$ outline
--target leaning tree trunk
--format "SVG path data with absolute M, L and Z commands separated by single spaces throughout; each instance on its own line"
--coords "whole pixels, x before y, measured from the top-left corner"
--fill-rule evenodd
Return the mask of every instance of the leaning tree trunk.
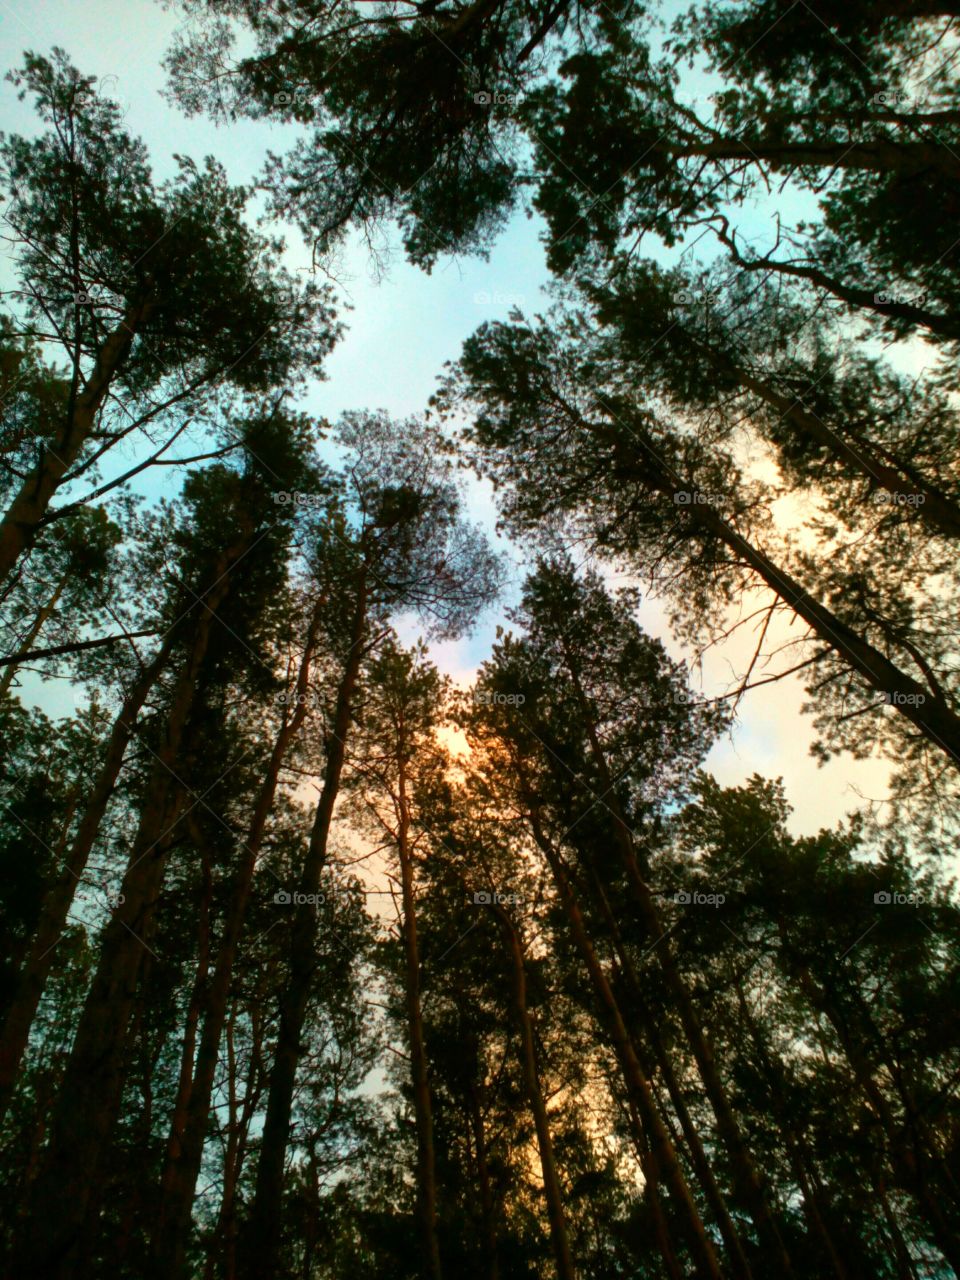
M 17 646 L 22 653 L 27 654 L 45 624 L 53 612 L 69 580 L 69 574 L 65 574 L 60 580 L 50 597 L 37 611 L 33 622 L 28 630 L 17 642 Z M 19 665 L 17 661 L 9 661 L 0 675 L 0 701 L 6 696 L 11 686 Z
M 183 790 L 174 773 L 183 737 L 194 702 L 217 608 L 231 586 L 230 566 L 242 550 L 234 545 L 218 557 L 213 586 L 204 596 L 204 606 L 193 625 L 189 647 L 173 691 L 164 730 L 148 780 L 138 830 L 121 888 L 121 899 L 103 933 L 97 970 L 83 1009 L 63 1079 L 42 1171 L 34 1186 L 14 1256 L 14 1274 L 31 1274 L 39 1280 L 71 1280 L 89 1203 L 96 1198 L 98 1161 L 113 1127 L 122 1094 L 124 1052 L 142 964 L 154 932 L 155 915 L 173 832 L 183 803 Z
M 688 1149 L 692 1166 L 717 1225 L 729 1256 L 732 1274 L 739 1280 L 752 1280 L 751 1269 L 739 1234 L 730 1215 L 722 1192 L 716 1181 L 697 1129 L 690 1115 L 655 1016 L 646 1006 L 639 977 L 627 950 L 617 919 L 596 870 L 587 858 L 587 865 L 591 887 L 608 930 L 621 971 L 638 1009 L 644 1036 L 649 1043 L 659 1067 Z M 641 1059 L 641 1064 L 649 1077 L 651 1073 Z
M 690 504 L 691 518 L 718 539 L 808 625 L 821 641 L 918 728 L 931 743 L 946 753 L 955 766 L 960 768 L 960 717 L 940 696 L 908 675 L 825 606 L 816 601 L 793 579 L 733 528 L 710 503 Z M 593 433 L 613 443 L 615 478 L 620 481 L 637 481 L 645 487 L 673 499 L 678 492 L 690 493 L 680 476 L 659 460 L 659 452 L 652 443 L 637 435 L 644 452 L 639 465 L 634 451 L 627 457 L 620 437 L 610 431 L 597 429 Z
M 668 940 L 669 930 L 665 928 L 652 891 L 641 873 L 632 837 L 617 796 L 615 780 L 611 774 L 598 733 L 593 710 L 583 689 L 578 667 L 564 644 L 564 657 L 577 697 L 592 756 L 599 775 L 605 805 L 613 818 L 614 840 L 639 909 L 639 915 L 656 954 L 717 1121 L 718 1131 L 729 1155 L 737 1199 L 750 1215 L 772 1264 L 787 1278 L 793 1274 L 789 1256 L 784 1244 L 715 1061 L 714 1055 Z
M 528 1101 L 534 1118 L 556 1270 L 559 1280 L 576 1280 L 569 1240 L 569 1236 L 547 1112 L 540 1084 L 533 1026 L 527 1005 L 525 964 L 522 946 L 517 930 L 504 908 L 497 903 L 495 910 L 502 928 L 513 975 L 514 1007 L 519 1036 L 520 1066 Z
M 214 968 L 203 1002 L 203 1020 L 195 1066 L 191 1057 L 191 1082 L 185 1087 L 183 1104 L 173 1116 L 153 1236 L 151 1274 L 158 1280 L 173 1280 L 181 1274 L 192 1225 L 192 1207 L 207 1134 L 214 1084 L 234 967 L 264 833 L 275 800 L 281 768 L 289 750 L 301 730 L 308 708 L 311 664 L 316 648 L 327 598 L 318 597 L 308 626 L 295 687 L 295 708 L 277 734 L 235 871 Z
M 586 968 L 624 1078 L 628 1097 L 634 1105 L 649 1139 L 649 1148 L 643 1132 L 638 1135 L 638 1149 L 648 1149 L 649 1159 L 643 1170 L 645 1179 L 657 1186 L 662 1181 L 668 1188 L 679 1218 L 685 1229 L 697 1276 L 705 1280 L 720 1280 L 722 1274 L 717 1257 L 685 1178 L 669 1133 L 658 1111 L 650 1084 L 642 1068 L 614 993 L 595 951 L 565 865 L 540 824 L 536 803 L 523 779 L 522 764 L 514 757 L 527 805 L 527 818 L 536 843 L 545 856 L 563 905 L 574 942 Z
M 0 1036 L 0 1118 L 4 1114 L 28 1040 L 30 1029 L 55 957 L 55 948 L 63 933 L 77 886 L 84 871 L 109 801 L 114 791 L 140 710 L 168 661 L 174 638 L 171 631 L 152 660 L 140 673 L 126 696 L 107 743 L 105 755 L 77 831 L 63 865 L 63 873 L 45 896 L 39 922 Z
M 315 967 L 316 911 L 308 901 L 296 906 L 291 939 L 289 980 L 280 1001 L 280 1021 L 256 1176 L 256 1183 L 241 1268 L 248 1280 L 258 1280 L 274 1271 L 279 1242 L 284 1166 L 288 1141 L 296 1073 L 301 1051 L 301 1039 Z M 329 834 L 343 768 L 354 694 L 360 672 L 367 619 L 367 586 L 365 572 L 360 581 L 350 641 L 338 693 L 323 783 L 298 891 L 307 896 L 316 896 L 326 858 Z

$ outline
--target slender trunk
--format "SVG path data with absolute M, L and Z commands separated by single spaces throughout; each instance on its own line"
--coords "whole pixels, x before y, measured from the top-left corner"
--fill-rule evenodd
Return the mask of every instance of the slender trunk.
M 0 1036 L 0 1119 L 5 1112 L 28 1040 L 30 1031 L 54 958 L 54 951 L 63 933 L 77 886 L 82 875 L 121 770 L 128 745 L 144 703 L 168 661 L 175 636 L 169 633 L 154 657 L 136 679 L 125 699 L 106 746 L 104 758 L 78 829 L 63 864 L 63 873 L 45 896 L 38 925 Z
M 960 768 L 960 716 L 926 686 L 920 684 L 824 606 L 815 600 L 792 578 L 728 524 L 713 506 L 698 502 L 689 507 L 693 519 L 723 543 L 764 581 L 771 591 L 805 621 L 817 637 L 918 728 L 925 737 L 948 755 L 956 767 Z M 622 441 L 614 435 L 615 479 L 639 481 L 643 486 L 671 497 L 686 489 L 680 477 L 658 461 L 660 455 L 652 443 L 639 438 L 645 450 L 642 469 L 633 458 L 624 457 Z
M 888 1156 L 904 1185 L 909 1189 L 931 1228 L 934 1240 L 955 1273 L 960 1277 L 960 1233 L 944 1212 L 938 1192 L 929 1182 L 922 1153 L 904 1141 L 903 1127 L 898 1122 L 888 1101 L 876 1079 L 873 1065 L 864 1049 L 851 1034 L 845 1018 L 824 989 L 818 985 L 806 965 L 800 965 L 796 972 L 801 988 L 814 1007 L 825 1015 L 833 1027 L 856 1080 L 876 1116 L 886 1138 Z
M 718 1132 L 730 1159 L 737 1200 L 750 1215 L 771 1261 L 785 1277 L 793 1276 L 790 1259 L 782 1239 L 716 1064 L 713 1052 L 675 958 L 653 893 L 641 873 L 631 833 L 624 816 L 597 729 L 592 708 L 582 686 L 578 666 L 563 642 L 565 661 L 577 696 L 592 755 L 599 775 L 604 802 L 613 818 L 615 843 L 639 908 L 639 915 L 650 939 L 691 1049 L 717 1122 Z
M 208 1126 L 216 1071 L 235 962 L 263 837 L 274 804 L 281 768 L 290 748 L 300 732 L 308 710 L 311 665 L 318 640 L 326 597 L 317 600 L 308 626 L 296 681 L 294 710 L 277 734 L 233 879 L 214 970 L 203 1003 L 203 1021 L 198 1052 L 181 1117 L 174 1115 L 152 1245 L 152 1273 L 156 1280 L 172 1280 L 181 1273 L 192 1224 L 192 1208 Z
M 529 1104 L 534 1117 L 556 1270 L 559 1280 L 575 1280 L 575 1275 L 559 1178 L 557 1170 L 547 1112 L 540 1085 L 533 1027 L 526 1000 L 526 977 L 523 950 L 517 930 L 502 906 L 497 905 L 495 909 L 504 934 L 513 974 L 514 1006 L 520 1041 L 520 1065 Z
M 280 1023 L 271 1077 L 243 1267 L 248 1280 L 259 1280 L 273 1272 L 279 1241 L 283 1177 L 297 1067 L 301 1051 L 301 1038 L 315 966 L 316 907 L 304 902 L 296 907 L 291 939 L 289 980 L 280 1001 Z M 367 609 L 366 570 L 362 572 L 348 651 L 339 690 L 321 792 L 299 888 L 304 895 L 316 896 L 326 857 L 332 816 L 339 789 L 350 725 L 352 703 L 362 661 Z
M 203 878 L 203 892 L 200 904 L 196 971 L 186 1017 L 178 1082 L 160 1185 L 160 1209 L 157 1218 L 166 1227 L 162 1210 L 173 1194 L 183 1153 L 184 1140 L 189 1114 L 199 1028 L 209 976 L 210 958 L 210 915 L 213 893 L 212 866 L 205 840 L 195 824 L 190 823 L 191 831 L 201 855 Z M 153 1242 L 154 1256 L 165 1237 L 158 1231 Z
M 397 850 L 400 867 L 403 911 L 403 938 L 405 958 L 405 998 L 410 1046 L 411 1079 L 417 1138 L 417 1214 L 421 1237 L 422 1271 L 425 1280 L 441 1280 L 442 1275 L 437 1230 L 435 1153 L 433 1131 L 432 1106 L 420 995 L 420 970 L 414 885 L 413 852 L 409 843 L 410 822 L 405 763 L 406 745 L 401 725 L 398 746 Z
M 541 828 L 536 807 L 525 787 L 530 826 L 536 841 L 547 861 L 564 907 L 573 938 L 586 968 L 609 1030 L 610 1038 L 620 1064 L 628 1094 L 649 1136 L 649 1159 L 643 1173 L 655 1186 L 662 1180 L 669 1189 L 680 1219 L 685 1226 L 697 1277 L 719 1280 L 722 1274 L 715 1252 L 683 1174 L 673 1143 L 658 1111 L 649 1082 L 642 1068 L 609 981 L 596 955 L 566 869 L 559 855 Z
M 500 1280 L 499 1258 L 494 1205 L 490 1177 L 485 1134 L 478 1092 L 475 1086 L 471 1085 L 469 1091 L 469 1115 L 475 1153 L 481 1213 L 483 1242 L 486 1259 L 488 1280 Z
M 642 1023 L 644 1037 L 651 1046 L 689 1151 L 691 1164 L 719 1229 L 729 1256 L 732 1274 L 740 1280 L 752 1280 L 750 1266 L 739 1234 L 731 1218 L 724 1198 L 715 1178 L 697 1129 L 691 1117 L 670 1058 L 662 1039 L 656 1017 L 647 1010 L 643 997 L 643 987 L 623 940 L 622 933 L 603 886 L 592 864 L 587 863 L 592 889 L 611 937 L 620 968 L 631 992 Z M 640 1062 L 649 1078 L 651 1073 L 646 1064 Z
M 893 496 L 895 502 L 903 502 L 938 533 L 951 538 L 960 538 L 960 506 L 938 488 L 912 472 L 909 468 L 891 465 L 869 441 L 853 442 L 835 431 L 817 415 L 806 409 L 798 398 L 781 394 L 762 379 L 754 376 L 730 362 L 723 361 L 746 388 L 758 396 L 807 437 L 827 449 L 837 458 L 853 468 L 873 486 Z
M 52 446 L 41 446 L 41 457 L 33 471 L 26 477 L 0 524 L 0 582 L 4 581 L 13 569 L 22 553 L 30 547 L 53 495 L 67 473 L 78 458 L 93 429 L 97 416 L 114 378 L 126 359 L 134 339 L 155 305 L 148 299 L 130 306 L 120 325 L 108 335 L 98 352 L 94 366 L 83 390 L 74 401 L 63 429 Z
M 739 980 L 734 984 L 740 1013 L 754 1047 L 761 1070 L 770 1091 L 771 1107 L 779 1131 L 783 1138 L 803 1198 L 805 1213 L 813 1231 L 819 1238 L 836 1280 L 849 1280 L 849 1274 L 839 1254 L 823 1215 L 822 1194 L 818 1182 L 811 1174 L 806 1149 L 805 1134 L 795 1134 L 787 1103 L 782 1065 L 772 1059 L 761 1029 L 748 1004 L 742 984 Z
M 45 624 L 53 612 L 69 580 L 69 574 L 65 574 L 60 580 L 50 598 L 37 612 L 33 622 L 27 633 L 16 641 L 20 650 L 28 652 Z M 18 667 L 17 663 L 12 662 L 7 664 L 0 675 L 0 701 L 6 696 L 11 686 Z
M 237 554 L 235 546 L 219 556 L 213 583 L 193 625 L 190 645 L 174 689 L 164 730 L 147 783 L 139 825 L 120 892 L 122 897 L 103 933 L 98 966 L 80 1018 L 51 1127 L 51 1137 L 42 1172 L 35 1185 L 14 1262 L 14 1274 L 30 1273 L 39 1280 L 69 1280 L 87 1209 L 95 1195 L 97 1162 L 113 1127 L 122 1091 L 123 1054 L 143 961 L 150 948 L 168 852 L 183 802 L 183 790 L 175 774 L 181 743 L 194 702 L 216 610 L 230 587 L 229 566 Z

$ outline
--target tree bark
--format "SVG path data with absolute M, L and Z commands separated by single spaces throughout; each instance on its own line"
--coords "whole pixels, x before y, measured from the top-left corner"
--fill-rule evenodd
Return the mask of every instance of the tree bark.
M 301 1051 L 300 1039 L 306 1015 L 314 969 L 314 951 L 317 924 L 315 907 L 305 902 L 296 907 L 291 943 L 289 981 L 281 999 L 280 1021 L 257 1171 L 255 1191 L 241 1271 L 248 1280 L 260 1280 L 274 1271 L 279 1243 L 283 1177 L 297 1067 Z M 365 568 L 361 573 L 351 635 L 338 695 L 324 778 L 299 889 L 304 895 L 315 895 L 326 860 L 328 838 L 344 762 L 353 699 L 362 660 L 367 620 L 367 585 Z
M 48 600 L 37 612 L 33 622 L 25 636 L 18 641 L 20 650 L 28 652 L 45 624 L 53 612 L 69 580 L 69 574 L 64 574 Z M 11 686 L 19 664 L 15 660 L 6 664 L 0 678 L 0 701 L 6 696 Z
M 540 825 L 536 805 L 522 779 L 522 767 L 515 757 L 527 805 L 527 818 L 537 844 L 546 858 L 563 905 L 575 944 L 583 961 L 609 1030 L 610 1038 L 623 1074 L 628 1096 L 636 1108 L 649 1139 L 649 1159 L 643 1175 L 656 1186 L 662 1180 L 668 1187 L 681 1221 L 685 1226 L 696 1274 L 704 1280 L 720 1280 L 722 1273 L 713 1247 L 683 1174 L 673 1143 L 658 1111 L 648 1079 L 643 1071 L 612 988 L 594 949 L 565 866 Z M 639 1145 L 644 1148 L 646 1141 L 641 1132 Z
M 296 682 L 294 711 L 277 734 L 234 875 L 221 938 L 210 982 L 203 1003 L 203 1020 L 196 1062 L 181 1114 L 173 1117 L 152 1249 L 152 1274 L 159 1280 L 173 1280 L 182 1273 L 192 1224 L 192 1207 L 207 1132 L 216 1071 L 234 967 L 264 832 L 275 801 L 280 771 L 289 749 L 301 730 L 308 708 L 311 665 L 316 648 L 327 598 L 318 597 L 307 629 Z
M 442 1274 L 437 1233 L 437 1200 L 432 1108 L 420 994 L 420 969 L 415 900 L 413 854 L 409 839 L 410 819 L 405 764 L 407 746 L 401 724 L 397 742 L 398 784 L 397 807 L 398 814 L 397 849 L 401 875 L 401 891 L 403 907 L 403 937 L 405 961 L 405 998 L 410 1049 L 411 1077 L 417 1138 L 417 1214 L 421 1237 L 422 1269 L 425 1280 L 442 1280 Z
M 782 570 L 738 532 L 708 503 L 690 504 L 691 518 L 723 543 L 767 585 L 771 591 L 805 621 L 821 642 L 835 652 L 875 690 L 891 699 L 897 711 L 915 725 L 931 743 L 946 753 L 955 767 L 960 768 L 960 716 L 927 686 L 921 685 L 827 608 L 811 597 L 794 578 Z M 614 435 L 613 446 L 618 455 L 616 479 L 635 479 L 646 487 L 671 498 L 680 491 L 689 492 L 680 477 L 659 461 L 657 450 L 640 436 L 640 442 L 647 449 L 641 470 L 634 459 L 623 457 L 623 442 Z
M 54 959 L 54 950 L 62 935 L 77 886 L 83 873 L 109 801 L 114 791 L 140 710 L 168 661 L 175 638 L 171 630 L 153 658 L 136 679 L 125 699 L 106 746 L 105 756 L 65 862 L 63 873 L 47 894 L 42 907 L 41 917 L 0 1036 L 0 1118 L 5 1113 L 28 1039 L 31 1026 Z
M 525 961 L 518 932 L 503 907 L 496 903 L 494 908 L 503 932 L 513 975 L 514 1008 L 519 1036 L 520 1065 L 529 1104 L 534 1117 L 554 1259 L 558 1280 L 575 1280 L 575 1273 L 570 1246 L 562 1193 L 558 1174 L 547 1112 L 540 1085 L 533 1027 L 527 1004 Z
M 639 914 L 658 959 L 717 1121 L 718 1131 L 730 1158 L 736 1197 L 752 1218 L 771 1262 L 788 1278 L 793 1274 L 789 1257 L 717 1067 L 713 1053 L 683 977 L 675 960 L 661 916 L 652 892 L 641 872 L 631 832 L 625 820 L 616 789 L 597 730 L 593 709 L 582 687 L 580 671 L 564 640 L 563 645 L 566 665 L 577 696 L 583 723 L 603 790 L 604 803 L 613 818 L 614 840 L 639 909 Z
M 71 1280 L 88 1206 L 95 1197 L 98 1161 L 113 1127 L 122 1092 L 124 1048 L 144 956 L 149 951 L 170 843 L 183 803 L 183 789 L 175 773 L 181 743 L 194 703 L 216 611 L 232 583 L 229 567 L 241 551 L 235 545 L 221 554 L 213 571 L 213 587 L 206 592 L 192 629 L 189 646 L 172 695 L 163 735 L 148 781 L 137 833 L 121 888 L 122 899 L 104 930 L 97 969 L 85 1003 L 63 1079 L 42 1172 L 36 1182 L 14 1258 L 14 1275 L 31 1273 L 38 1280 Z

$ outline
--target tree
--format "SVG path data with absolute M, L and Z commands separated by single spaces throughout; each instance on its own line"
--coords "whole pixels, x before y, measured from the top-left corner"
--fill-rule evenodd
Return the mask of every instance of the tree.
M 202 167 L 180 156 L 178 177 L 158 187 L 151 176 L 145 148 L 121 128 L 119 107 L 95 93 L 93 79 L 81 75 L 58 50 L 51 61 L 29 53 L 14 82 L 33 95 L 48 132 L 35 142 L 16 136 L 2 140 L 0 173 L 7 196 L 5 218 L 17 251 L 22 340 L 43 343 L 66 359 L 68 374 L 59 384 L 57 409 L 35 421 L 15 422 L 10 443 L 24 463 L 0 528 L 0 578 L 6 578 L 47 522 L 62 514 L 49 508 L 58 488 L 88 474 L 114 445 L 150 428 L 162 430 L 168 441 L 150 460 L 156 462 L 193 417 L 203 417 L 214 384 L 254 394 L 294 383 L 328 351 L 336 334 L 325 292 L 312 284 L 298 290 L 279 264 L 281 242 L 252 233 L 242 219 L 248 193 L 229 187 L 223 169 L 209 158 Z M 125 478 L 149 464 L 141 462 Z

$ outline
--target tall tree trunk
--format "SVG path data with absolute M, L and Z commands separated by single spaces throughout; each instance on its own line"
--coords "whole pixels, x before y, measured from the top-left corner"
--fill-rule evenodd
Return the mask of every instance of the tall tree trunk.
M 235 871 L 213 973 L 203 1001 L 203 1019 L 199 1048 L 182 1110 L 173 1116 L 152 1247 L 151 1271 L 156 1280 L 172 1280 L 182 1273 L 192 1222 L 192 1207 L 207 1132 L 214 1083 L 234 966 L 266 825 L 274 805 L 281 767 L 304 722 L 308 708 L 311 666 L 327 601 L 322 596 L 317 599 L 307 629 L 296 682 L 294 711 L 278 731 Z
M 413 850 L 410 845 L 410 820 L 405 763 L 407 746 L 401 725 L 397 743 L 398 783 L 397 809 L 398 813 L 397 848 L 401 874 L 401 889 L 403 909 L 403 937 L 405 961 L 405 999 L 410 1050 L 411 1077 L 417 1138 L 417 1214 L 420 1231 L 422 1254 L 421 1264 L 424 1280 L 441 1280 L 442 1276 L 437 1229 L 435 1152 L 434 1148 L 432 1106 L 420 995 L 420 968 L 414 884 Z
M 884 695 L 897 695 L 892 704 L 933 744 L 946 753 L 956 767 L 960 768 L 960 716 L 930 688 L 917 682 L 827 608 L 814 599 L 791 577 L 741 535 L 708 503 L 690 504 L 691 518 L 716 537 L 757 574 L 770 590 L 808 624 L 821 642 L 834 651 L 875 690 Z M 645 449 L 642 466 L 625 454 L 623 443 L 615 432 L 594 430 L 594 434 L 609 439 L 612 434 L 616 457 L 615 472 L 617 480 L 633 481 L 671 498 L 686 487 L 680 477 L 659 461 L 658 450 L 641 436 L 637 438 Z
M 716 1064 L 713 1052 L 674 956 L 654 895 L 641 872 L 632 836 L 617 795 L 616 780 L 612 777 L 598 733 L 593 709 L 584 691 L 578 666 L 564 640 L 565 661 L 576 693 L 583 723 L 602 788 L 603 802 L 613 818 L 614 840 L 638 906 L 640 919 L 646 930 L 660 965 L 717 1121 L 718 1132 L 729 1155 L 737 1200 L 751 1216 L 771 1263 L 786 1277 L 793 1276 L 790 1259 L 782 1239 Z
M 316 910 L 309 902 L 296 906 L 291 939 L 289 980 L 281 998 L 279 1028 L 257 1170 L 255 1191 L 242 1263 L 243 1274 L 250 1280 L 258 1280 L 273 1273 L 279 1243 L 283 1177 L 297 1067 L 301 1051 L 301 1038 L 315 966 Z M 349 647 L 341 679 L 321 793 L 298 891 L 308 896 L 316 895 L 326 858 L 329 833 L 343 767 L 353 699 L 361 665 L 367 621 L 367 585 L 365 568 L 361 573 Z
M 697 1276 L 707 1280 L 719 1280 L 722 1274 L 715 1252 L 685 1178 L 669 1133 L 659 1114 L 649 1081 L 642 1069 L 613 990 L 594 949 L 565 865 L 540 824 L 537 806 L 525 781 L 522 763 L 514 756 L 514 764 L 521 779 L 531 831 L 549 866 L 569 923 L 572 937 L 587 970 L 623 1074 L 628 1096 L 635 1106 L 649 1139 L 649 1160 L 643 1172 L 656 1186 L 662 1180 L 668 1188 L 686 1232 Z M 647 1141 L 641 1133 L 639 1146 L 644 1147 Z
M 121 888 L 122 898 L 103 933 L 97 970 L 85 1003 L 63 1080 L 43 1168 L 27 1207 L 26 1219 L 14 1258 L 14 1273 L 30 1273 L 40 1280 L 71 1280 L 74 1260 L 88 1206 L 95 1197 L 98 1161 L 112 1129 L 122 1093 L 124 1050 L 143 960 L 153 936 L 156 910 L 172 836 L 183 802 L 183 791 L 175 772 L 183 736 L 194 703 L 215 614 L 231 586 L 230 566 L 241 551 L 235 545 L 221 554 L 213 574 L 214 586 L 204 594 L 203 607 L 198 609 L 185 659 L 174 688 L 163 734 L 148 780 L 139 825 Z
M 32 543 L 54 493 L 79 456 L 92 431 L 98 414 L 115 376 L 124 363 L 134 339 L 153 309 L 154 303 L 148 298 L 130 305 L 119 326 L 108 335 L 98 351 L 94 367 L 84 387 L 68 411 L 66 423 L 52 446 L 41 446 L 41 457 L 35 468 L 24 480 L 0 524 L 0 582 L 4 581 L 14 568 L 19 557 Z
M 889 1102 L 877 1081 L 874 1068 L 865 1049 L 850 1032 L 847 1022 L 830 996 L 816 981 L 806 965 L 801 963 L 795 970 L 801 988 L 815 1009 L 825 1015 L 835 1032 L 856 1080 L 874 1113 L 886 1139 L 888 1157 L 902 1182 L 912 1195 L 931 1228 L 934 1240 L 956 1275 L 960 1276 L 960 1233 L 945 1213 L 936 1187 L 931 1186 L 923 1153 L 904 1141 L 903 1127 L 897 1121 Z
M 911 509 L 935 531 L 949 538 L 960 538 L 960 506 L 937 487 L 913 471 L 909 464 L 892 465 L 871 442 L 849 439 L 830 427 L 821 417 L 805 408 L 801 398 L 782 394 L 764 380 L 739 367 L 733 361 L 721 360 L 722 364 L 749 390 L 777 411 L 782 419 L 792 424 L 804 435 L 856 471 L 873 486 L 893 496 L 903 495 L 909 502 Z
M 44 900 L 38 925 L 0 1036 L 0 1118 L 5 1112 L 28 1040 L 30 1031 L 54 958 L 54 950 L 62 935 L 76 891 L 121 770 L 128 745 L 144 702 L 167 664 L 175 636 L 170 630 L 156 654 L 135 680 L 114 723 L 102 763 L 77 831 L 63 865 L 63 873 L 50 889 Z
M 752 1280 L 750 1266 L 739 1234 L 731 1218 L 724 1198 L 715 1178 L 697 1129 L 691 1117 L 654 1015 L 647 1009 L 639 976 L 625 945 L 619 925 L 602 883 L 591 861 L 584 857 L 593 892 L 610 935 L 621 971 L 631 992 L 640 1017 L 644 1036 L 651 1047 L 660 1070 L 689 1151 L 691 1164 L 719 1229 L 729 1256 L 732 1274 L 740 1280 Z M 641 1056 L 641 1064 L 649 1078 L 652 1074 Z
M 475 1155 L 480 1203 L 483 1242 L 488 1280 L 500 1280 L 499 1255 L 494 1206 L 490 1177 L 485 1131 L 478 1090 L 472 1083 L 469 1088 L 469 1117 Z
M 779 1131 L 785 1143 L 793 1170 L 803 1198 L 805 1213 L 812 1230 L 819 1238 L 836 1280 L 849 1280 L 849 1275 L 840 1256 L 823 1214 L 822 1196 L 818 1181 L 812 1176 L 806 1150 L 805 1133 L 795 1133 L 787 1102 L 783 1065 L 772 1058 L 761 1028 L 747 1001 L 742 983 L 738 978 L 735 988 L 740 1013 L 754 1047 L 762 1074 L 770 1091 L 771 1109 Z
M 520 1042 L 520 1065 L 529 1104 L 534 1117 L 556 1270 L 559 1280 L 576 1280 L 560 1185 L 546 1107 L 540 1085 L 533 1026 L 527 1005 L 524 955 L 518 932 L 503 907 L 497 904 L 494 909 L 502 927 L 513 976 L 514 1007 Z

